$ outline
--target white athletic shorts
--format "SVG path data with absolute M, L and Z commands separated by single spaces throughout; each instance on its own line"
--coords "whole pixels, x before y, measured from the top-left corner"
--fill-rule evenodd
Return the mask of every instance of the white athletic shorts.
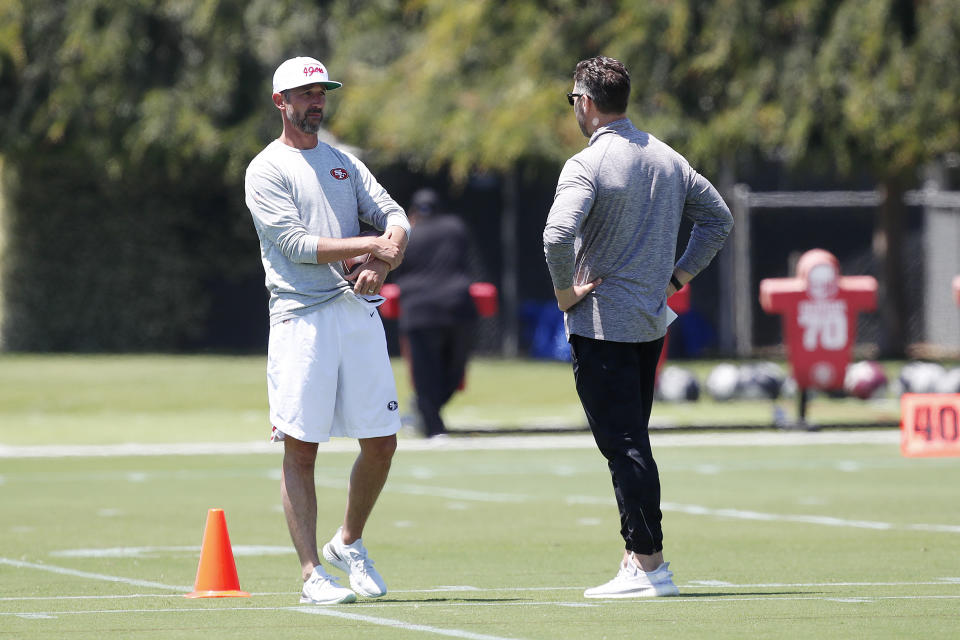
M 332 437 L 370 438 L 396 434 L 400 428 L 396 386 L 389 359 L 384 329 L 375 304 L 347 292 L 307 315 L 288 319 L 271 326 L 268 347 L 268 395 L 274 442 L 282 439 L 282 433 L 306 442 L 326 442 Z

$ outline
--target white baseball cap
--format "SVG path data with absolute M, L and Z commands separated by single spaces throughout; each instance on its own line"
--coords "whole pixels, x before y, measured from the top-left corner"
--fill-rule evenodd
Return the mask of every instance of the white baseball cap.
M 311 84 L 319 83 L 329 90 L 341 87 L 342 83 L 329 80 L 326 67 L 316 59 L 308 57 L 297 57 L 286 60 L 276 70 L 273 77 L 273 92 L 278 93 L 293 88 Z

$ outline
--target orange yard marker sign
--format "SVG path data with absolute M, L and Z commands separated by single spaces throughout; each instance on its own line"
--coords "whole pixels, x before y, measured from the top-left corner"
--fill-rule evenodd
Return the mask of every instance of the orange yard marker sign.
M 912 457 L 933 456 L 960 456 L 960 394 L 904 394 L 901 398 L 901 451 L 904 456 Z

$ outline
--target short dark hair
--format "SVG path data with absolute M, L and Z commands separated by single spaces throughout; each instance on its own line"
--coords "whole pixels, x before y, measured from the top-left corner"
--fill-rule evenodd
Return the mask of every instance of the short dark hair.
M 577 65 L 574 75 L 574 81 L 576 85 L 584 90 L 594 102 L 601 113 L 622 113 L 626 111 L 630 92 L 630 76 L 625 66 L 618 60 L 604 56 L 598 56 L 593 58 L 580 61 Z
M 420 188 L 413 195 L 409 207 L 410 211 L 425 217 L 437 213 L 440 208 L 441 202 L 440 198 L 436 191 L 430 188 Z

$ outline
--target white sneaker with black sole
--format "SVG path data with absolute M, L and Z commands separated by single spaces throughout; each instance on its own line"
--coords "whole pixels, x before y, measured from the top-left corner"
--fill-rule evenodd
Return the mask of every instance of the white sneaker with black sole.
M 652 572 L 644 572 L 632 559 L 625 564 L 622 563 L 616 576 L 610 581 L 602 585 L 588 589 L 584 593 L 585 598 L 624 598 L 670 596 L 678 595 L 679 591 L 672 580 L 673 573 L 669 569 L 669 563 L 665 562 Z
M 324 605 L 356 602 L 357 596 L 353 591 L 338 584 L 337 579 L 331 576 L 320 566 L 316 566 L 308 580 L 304 583 L 301 595 L 300 602 L 304 603 Z
M 362 539 L 358 539 L 350 545 L 345 545 L 342 540 L 342 526 L 337 531 L 331 540 L 323 548 L 323 556 L 330 564 L 348 573 L 351 588 L 361 595 L 373 598 L 380 597 L 386 594 L 387 588 L 382 578 L 373 566 L 373 561 L 368 557 L 367 552 L 362 543 Z

